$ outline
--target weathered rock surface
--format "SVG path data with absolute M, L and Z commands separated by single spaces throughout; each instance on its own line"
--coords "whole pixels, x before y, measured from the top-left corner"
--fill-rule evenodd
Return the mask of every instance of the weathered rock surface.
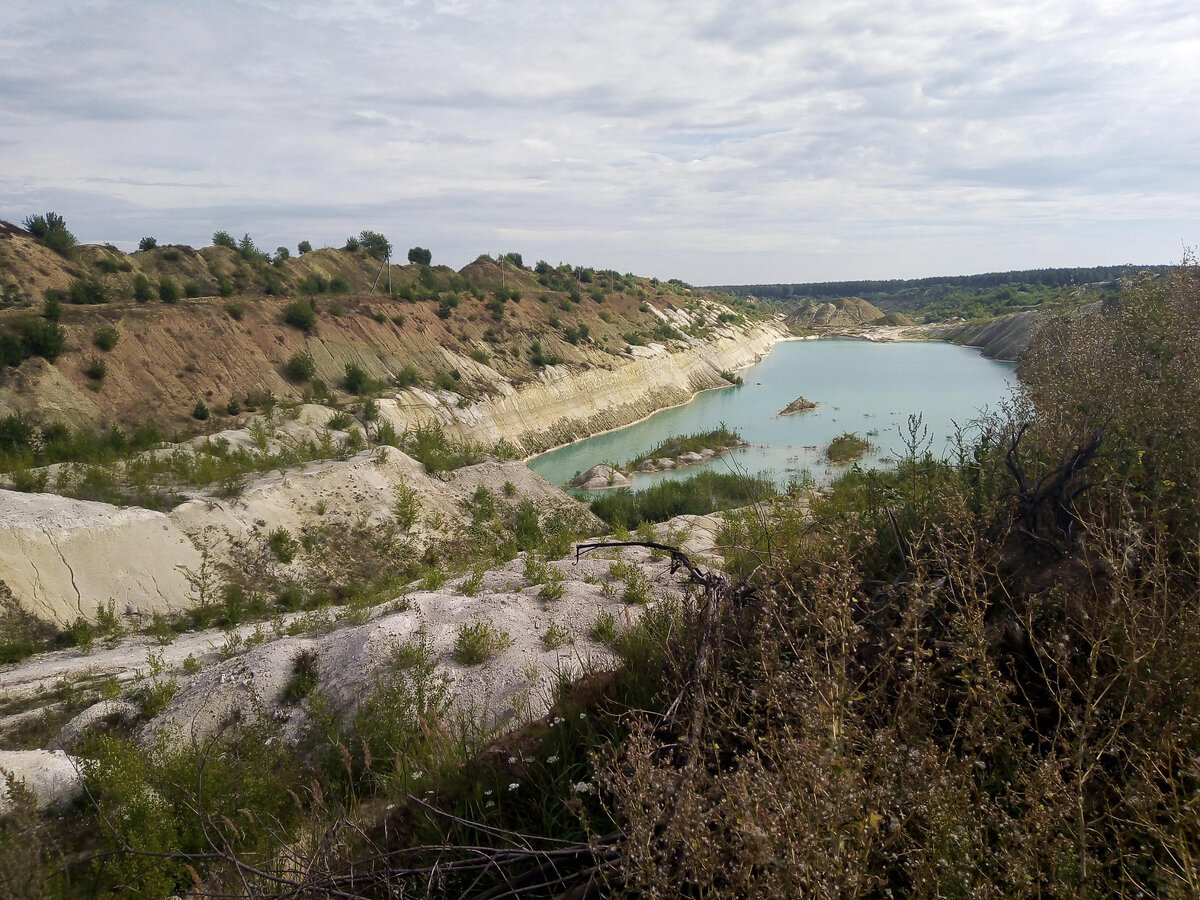
M 884 316 L 883 311 L 869 302 L 857 297 L 848 297 L 822 302 L 807 300 L 787 315 L 787 324 L 793 328 L 829 328 L 862 326 L 876 321 Z
M 580 475 L 571 482 L 572 486 L 584 490 L 592 491 L 616 488 L 629 487 L 632 483 L 631 479 L 618 470 L 606 464 L 597 464 Z
M 129 605 L 142 609 L 174 610 L 185 607 L 191 590 L 184 570 L 199 567 L 201 556 L 185 532 L 166 514 L 138 508 L 119 508 L 109 504 L 76 500 L 50 494 L 28 494 L 0 489 L 0 579 L 6 583 L 19 604 L 41 618 L 66 624 L 80 617 L 94 618 L 98 607 L 113 602 L 119 614 Z
M 24 751 L 0 751 L 0 815 L 10 810 L 12 804 L 9 778 L 23 783 L 34 795 L 39 809 L 71 801 L 82 793 L 82 780 L 75 761 L 61 751 L 28 750 Z
M 394 400 L 380 400 L 380 413 L 399 428 L 437 422 L 459 439 L 490 445 L 506 440 L 529 454 L 637 421 L 657 410 L 686 402 L 698 391 L 730 385 L 720 374 L 757 362 L 785 334 L 774 322 L 766 322 L 743 329 L 715 329 L 713 337 L 672 352 L 659 345 L 633 349 L 647 352 L 613 362 L 613 368 L 556 366 L 544 368 L 535 380 L 516 388 L 506 384 L 498 385 L 498 395 L 461 408 L 421 389 L 399 391 Z

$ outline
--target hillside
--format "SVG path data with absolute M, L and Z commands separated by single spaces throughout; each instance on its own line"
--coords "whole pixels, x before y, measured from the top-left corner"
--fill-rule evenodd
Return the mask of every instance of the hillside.
M 387 266 L 361 249 L 320 249 L 270 263 L 264 254 L 227 247 L 160 247 L 127 255 L 110 246 L 86 245 L 63 257 L 26 232 L 8 224 L 0 228 L 0 279 L 5 299 L 0 314 L 0 349 L 9 365 L 0 370 L 0 417 L 6 413 L 90 428 L 153 426 L 166 434 L 187 435 L 237 423 L 248 409 L 307 398 L 336 404 L 361 394 L 391 396 L 407 391 L 402 407 L 449 407 L 456 422 L 529 386 L 590 372 L 614 372 L 645 357 L 734 342 L 762 316 L 752 303 L 655 280 L 567 265 L 524 267 L 516 253 L 497 260 L 484 256 L 460 270 L 415 264 Z M 720 384 L 719 371 L 687 376 L 691 391 Z M 202 422 L 193 415 L 202 402 L 211 416 Z M 677 391 L 661 402 L 681 402 Z
M 870 324 L 884 317 L 883 311 L 869 302 L 857 297 L 841 297 L 828 301 L 822 302 L 811 300 L 804 301 L 788 314 L 786 320 L 788 326 L 794 329 L 854 327 Z
M 927 278 L 779 284 L 729 285 L 711 288 L 741 297 L 775 301 L 788 310 L 806 301 L 820 302 L 852 295 L 873 303 L 884 311 L 903 313 L 927 322 L 935 322 L 950 318 L 985 319 L 1032 307 L 1116 297 L 1122 280 L 1148 272 L 1161 277 L 1171 269 L 1161 265 L 1121 265 L 1111 266 L 1041 269 Z

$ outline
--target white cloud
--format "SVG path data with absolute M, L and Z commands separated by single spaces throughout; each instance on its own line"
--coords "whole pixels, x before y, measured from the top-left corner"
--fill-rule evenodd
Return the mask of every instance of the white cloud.
M 57 208 L 81 238 L 133 245 L 142 234 L 200 245 L 218 228 L 251 232 L 262 245 L 335 242 L 363 228 L 381 229 L 397 243 L 430 246 L 438 260 L 461 266 L 483 250 L 512 246 L 531 259 L 568 260 L 702 282 L 814 280 L 1173 258 L 1200 233 L 1194 155 L 1200 136 L 1192 93 L 1200 71 L 1200 18 L 1191 3 L 1018 0 L 971 5 L 927 0 L 779 4 L 768 0 L 541 4 L 525 0 L 387 0 L 157 3 L 141 0 L 76 3 L 58 1 L 0 7 L 1 218 Z

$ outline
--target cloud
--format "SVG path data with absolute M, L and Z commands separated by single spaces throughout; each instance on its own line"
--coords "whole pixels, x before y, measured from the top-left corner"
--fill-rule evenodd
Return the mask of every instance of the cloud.
M 1177 0 L 1043 0 L 987 5 L 931 0 L 776 3 L 767 0 L 540 4 L 527 0 L 358 0 L 337 4 L 307 0 L 219 0 L 171 6 L 144 0 L 49 1 L 0 7 L 1 217 L 18 221 L 32 209 L 60 208 L 79 237 L 133 245 L 146 232 L 174 242 L 205 243 L 216 228 L 252 232 L 261 245 L 337 242 L 367 226 L 433 249 L 437 258 L 458 266 L 500 243 L 534 259 L 567 260 L 705 283 L 901 276 L 962 270 L 964 259 L 989 269 L 1122 260 L 1136 247 L 1150 263 L 1178 257 L 1180 241 L 1195 243 L 1200 219 L 1190 203 L 1200 185 L 1193 157 L 1200 135 L 1192 94 L 1200 55 L 1200 14 Z

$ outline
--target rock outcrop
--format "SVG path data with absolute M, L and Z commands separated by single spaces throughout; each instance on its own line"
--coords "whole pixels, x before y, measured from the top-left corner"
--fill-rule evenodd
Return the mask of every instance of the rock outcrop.
M 789 404 L 778 415 L 783 416 L 810 411 L 817 408 L 817 404 L 801 396 Z
M 748 366 L 767 354 L 784 333 L 774 322 L 768 322 L 742 329 L 722 328 L 711 337 L 675 351 L 658 344 L 639 349 L 648 355 L 627 357 L 610 367 L 547 366 L 535 380 L 519 386 L 499 385 L 499 394 L 462 408 L 424 389 L 407 390 L 379 403 L 381 415 L 400 428 L 437 422 L 458 439 L 491 445 L 505 440 L 529 454 L 635 422 L 660 409 L 685 403 L 701 390 L 730 386 L 721 373 Z
M 856 327 L 870 324 L 880 319 L 885 315 L 883 311 L 869 302 L 857 297 L 849 297 L 823 302 L 807 300 L 789 314 L 786 320 L 789 327 L 798 329 Z

